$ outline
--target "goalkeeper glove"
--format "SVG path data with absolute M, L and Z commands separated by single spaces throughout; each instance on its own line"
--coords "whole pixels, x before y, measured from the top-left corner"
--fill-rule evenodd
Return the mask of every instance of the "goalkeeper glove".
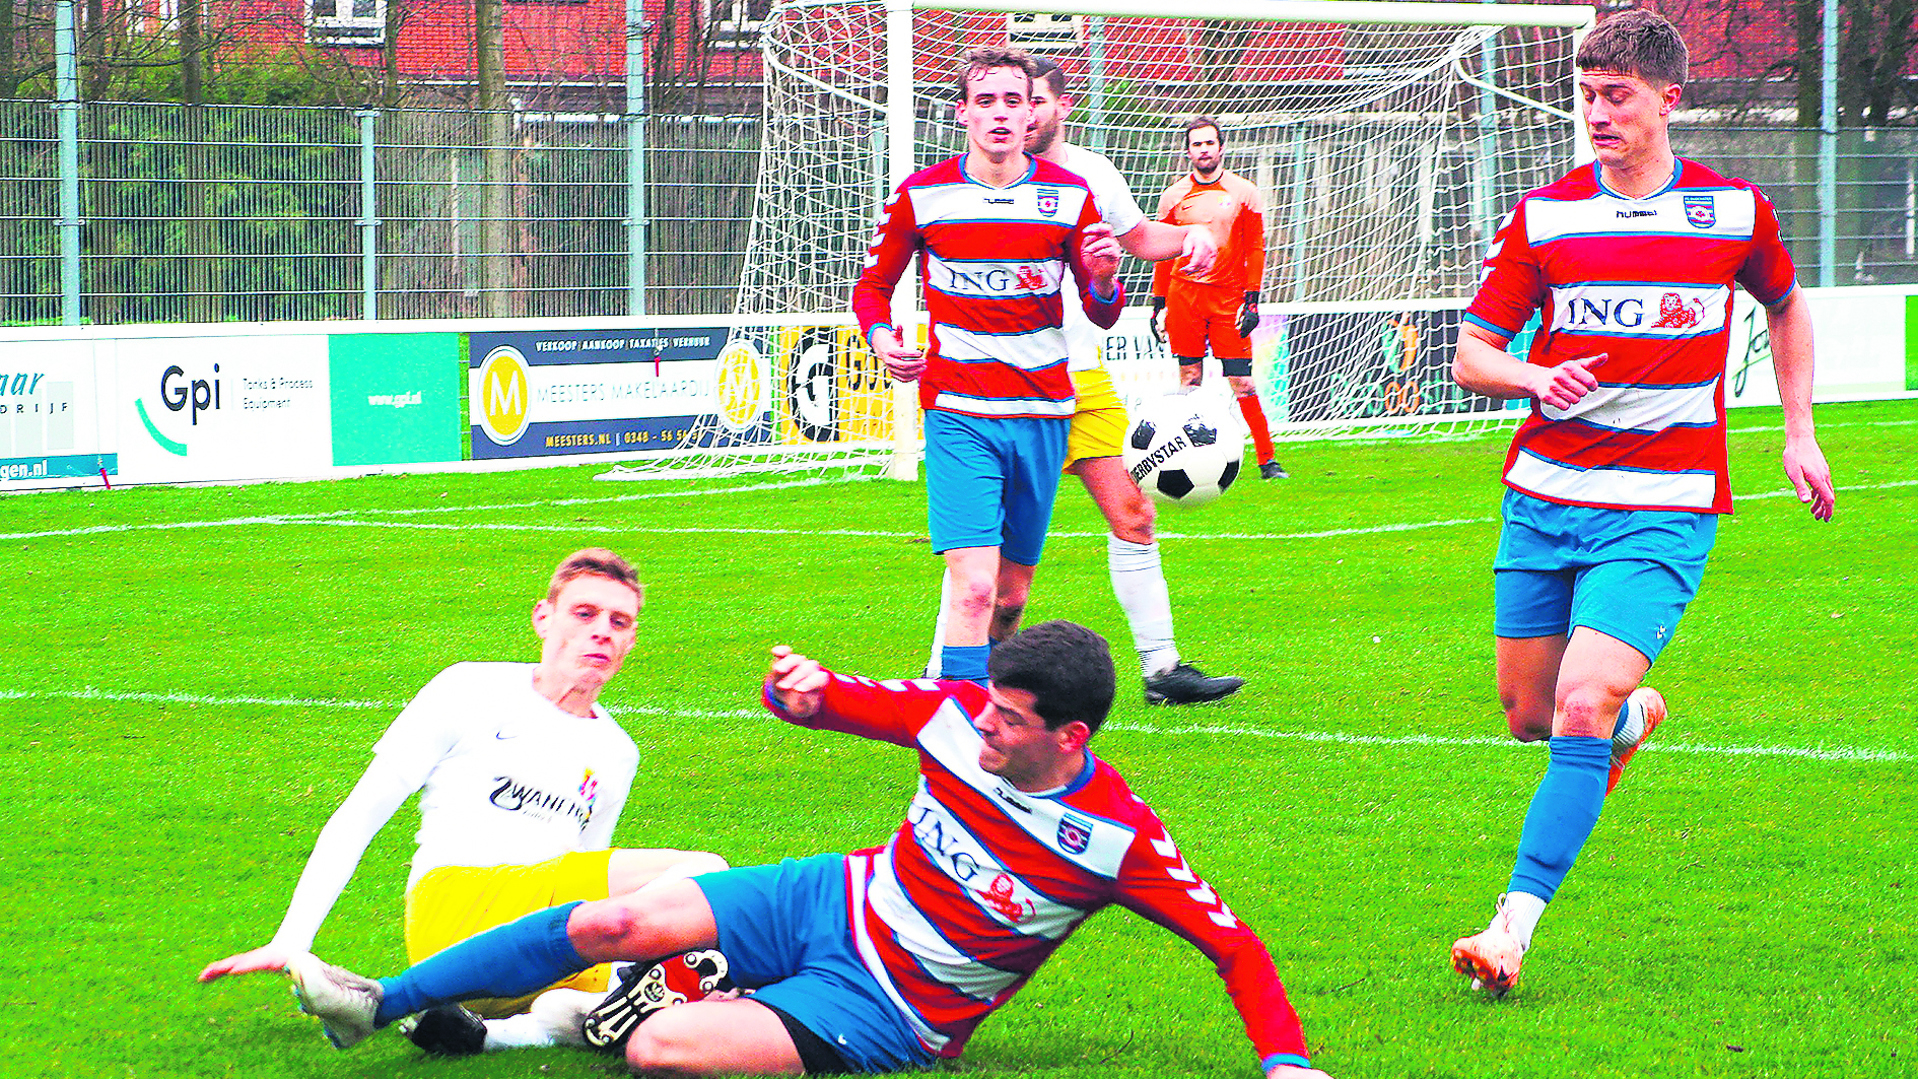
M 1240 337 L 1247 337 L 1259 323 L 1258 303 L 1259 299 L 1257 292 L 1247 292 L 1235 324 L 1235 330 Z
M 1166 297 L 1159 295 L 1154 295 L 1151 299 L 1151 308 L 1152 312 L 1149 318 L 1149 332 L 1152 339 L 1158 346 L 1164 347 L 1166 343 L 1161 320 L 1166 304 Z

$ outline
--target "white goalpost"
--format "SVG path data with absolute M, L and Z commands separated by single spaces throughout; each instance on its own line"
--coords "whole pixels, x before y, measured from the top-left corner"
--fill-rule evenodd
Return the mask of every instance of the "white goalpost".
M 1265 193 L 1267 262 L 1254 371 L 1278 434 L 1435 433 L 1483 426 L 1504 416 L 1497 403 L 1465 396 L 1445 375 L 1460 317 L 1497 221 L 1522 192 L 1554 180 L 1587 155 L 1576 124 L 1573 53 L 1595 18 L 1590 7 L 1531 4 L 1293 0 L 783 0 L 771 8 L 762 39 L 766 93 L 756 211 L 731 330 L 736 379 L 757 379 L 767 409 L 749 432 L 736 423 L 695 424 L 679 447 L 618 468 L 620 479 L 779 469 L 913 475 L 919 443 L 916 395 L 887 381 L 847 312 L 881 200 L 908 174 L 964 149 L 953 108 L 958 67 L 967 48 L 1006 43 L 1058 61 L 1076 102 L 1067 137 L 1114 160 L 1149 213 L 1159 192 L 1187 171 L 1179 132 L 1191 116 L 1215 116 L 1226 131 L 1227 165 Z M 1123 271 L 1134 308 L 1105 339 L 1105 358 L 1123 392 L 1139 400 L 1176 382 L 1176 365 L 1145 333 L 1151 266 L 1129 259 Z M 923 328 L 914 272 L 899 288 L 896 324 Z

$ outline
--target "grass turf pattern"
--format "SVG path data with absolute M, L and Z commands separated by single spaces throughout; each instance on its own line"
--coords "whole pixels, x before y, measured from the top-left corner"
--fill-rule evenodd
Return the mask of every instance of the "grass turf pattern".
M 1448 966 L 1451 939 L 1482 927 L 1504 883 L 1544 749 L 1507 742 L 1494 693 L 1489 603 L 1504 436 L 1454 441 L 1280 444 L 1290 481 L 1243 480 L 1217 504 L 1159 517 L 1182 651 L 1210 672 L 1245 675 L 1248 688 L 1224 704 L 1180 710 L 1144 706 L 1125 623 L 1107 586 L 1102 521 L 1068 478 L 1027 618 L 1085 621 L 1114 642 L 1121 698 L 1095 747 L 1159 810 L 1192 863 L 1267 941 L 1321 1066 L 1339 1077 L 1911 1075 L 1918 962 L 1911 827 L 1918 814 L 1913 556 L 1918 553 L 1918 405 L 1879 403 L 1821 407 L 1821 439 L 1841 489 L 1836 522 L 1821 526 L 1784 490 L 1776 409 L 1734 414 L 1733 489 L 1746 497 L 1723 527 L 1700 594 L 1653 675 L 1674 716 L 1633 766 L 1544 922 L 1517 992 L 1495 1005 L 1475 998 Z M 388 477 L 335 482 L 49 494 L 0 499 L 0 532 L 14 581 L 0 596 L 10 640 L 1 677 L 0 974 L 7 1020 L 0 1076 L 604 1076 L 604 1058 L 558 1049 L 435 1062 L 390 1033 L 336 1054 L 270 975 L 194 984 L 203 963 L 269 939 L 320 826 L 352 785 L 397 706 L 448 662 L 537 657 L 527 615 L 555 561 L 573 547 L 605 544 L 634 560 L 648 586 L 638 645 L 605 699 L 642 747 L 640 773 L 617 842 L 716 850 L 738 864 L 879 844 L 897 825 L 914 780 L 908 752 L 781 725 L 756 707 L 768 645 L 787 642 L 841 669 L 893 677 L 923 664 L 940 572 L 924 541 L 924 486 L 883 481 L 793 486 L 770 479 L 692 486 L 593 483 L 588 468 Z M 1182 941 L 1116 909 L 1091 920 L 1018 998 L 985 1025 L 955 1070 L 983 1076 L 1253 1076 L 1257 1065 L 1216 977 Z M 316 944 L 323 957 L 369 973 L 391 973 L 403 960 L 399 915 L 415 814 L 409 804 L 377 838 Z

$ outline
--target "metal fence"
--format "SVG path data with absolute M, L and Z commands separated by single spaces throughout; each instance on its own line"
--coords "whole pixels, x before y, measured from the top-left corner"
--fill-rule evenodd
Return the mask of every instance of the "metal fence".
M 758 118 L 654 116 L 636 150 L 618 117 L 584 114 L 395 111 L 369 113 L 323 108 L 88 103 L 80 109 L 77 175 L 61 177 L 54 114 L 47 101 L 0 100 L 0 323 L 59 322 L 63 319 L 58 198 L 63 182 L 79 191 L 79 318 L 92 323 L 495 316 L 602 316 L 633 311 L 631 283 L 642 280 L 644 311 L 656 314 L 718 314 L 732 310 L 753 215 L 759 133 Z M 1844 129 L 1838 135 L 1831 270 L 1820 263 L 1820 131 L 1773 127 L 1680 126 L 1673 133 L 1678 152 L 1759 184 L 1773 200 L 1804 284 L 1918 283 L 1918 128 Z M 628 245 L 628 183 L 634 165 L 643 165 L 644 243 Z
M 408 111 L 370 112 L 321 108 L 88 103 L 80 112 L 77 176 L 60 177 L 53 112 L 45 101 L 0 101 L 0 323 L 59 322 L 62 318 L 57 197 L 63 182 L 79 189 L 80 317 L 92 323 L 486 316 L 589 316 L 628 312 L 636 278 L 650 314 L 712 314 L 731 310 L 751 216 L 757 165 L 758 119 L 734 117 L 653 117 L 637 150 L 617 116 Z M 643 161 L 644 244 L 628 244 L 629 169 Z

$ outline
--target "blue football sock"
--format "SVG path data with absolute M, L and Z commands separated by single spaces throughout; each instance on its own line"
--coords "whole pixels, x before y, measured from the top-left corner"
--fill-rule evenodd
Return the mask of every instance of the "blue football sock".
M 988 676 L 989 645 L 961 646 L 947 644 L 941 647 L 941 678 L 948 680 L 966 680 L 984 685 Z
M 594 965 L 580 956 L 566 935 L 568 917 L 579 901 L 533 913 L 477 935 L 434 954 L 395 977 L 381 980 L 384 996 L 374 1020 L 380 1026 L 439 1004 L 475 998 L 512 998 L 524 996 Z
M 1507 890 L 1527 892 L 1549 902 L 1564 879 L 1597 822 L 1604 798 L 1610 759 L 1610 740 L 1592 737 L 1554 736 L 1549 740 L 1550 764 L 1534 795 L 1523 825 L 1516 862 Z

